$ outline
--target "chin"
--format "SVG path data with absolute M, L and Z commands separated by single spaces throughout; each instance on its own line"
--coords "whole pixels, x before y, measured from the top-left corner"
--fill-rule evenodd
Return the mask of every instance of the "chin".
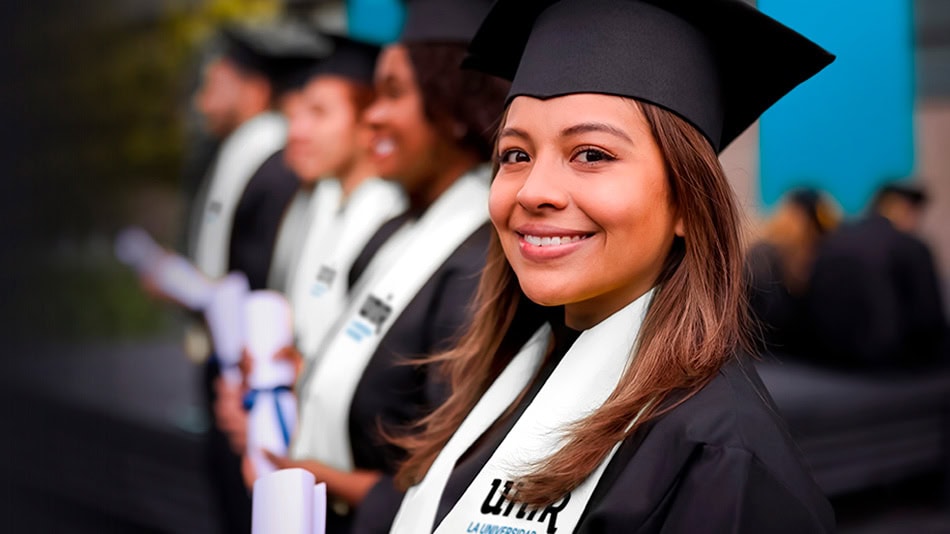
M 570 300 L 562 292 L 549 287 L 544 288 L 528 284 L 521 283 L 521 288 L 526 297 L 536 304 L 547 307 L 561 306 Z

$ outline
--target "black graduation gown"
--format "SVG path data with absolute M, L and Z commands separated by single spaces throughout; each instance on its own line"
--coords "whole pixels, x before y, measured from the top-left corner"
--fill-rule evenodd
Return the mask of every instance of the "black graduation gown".
M 808 310 L 817 352 L 825 363 L 856 368 L 895 368 L 945 359 L 947 326 L 938 280 L 930 251 L 922 241 L 898 230 L 884 217 L 873 215 L 854 223 L 848 224 L 826 237 L 819 249 L 809 286 Z
M 785 282 L 784 267 L 778 250 L 772 243 L 760 242 L 751 246 L 746 255 L 746 268 L 747 287 L 750 311 L 757 322 L 756 336 L 761 343 L 759 348 L 767 352 L 786 354 L 796 354 L 808 351 L 808 346 L 805 325 L 805 306 L 804 299 L 790 292 Z
M 640 533 L 810 533 L 834 531 L 834 511 L 806 469 L 803 460 L 751 363 L 740 356 L 730 360 L 707 386 L 673 410 L 650 423 L 624 441 L 604 471 L 575 532 L 587 534 Z M 566 347 L 554 353 L 511 418 L 491 429 L 456 467 L 446 487 L 437 513 L 436 526 L 445 517 L 506 435 L 566 351 Z M 550 517 L 538 525 L 537 532 L 563 532 Z M 504 524 L 489 513 L 479 516 L 483 523 Z
M 486 257 L 491 229 L 487 222 L 467 238 L 429 279 L 393 324 L 372 356 L 358 384 L 350 407 L 349 428 L 355 469 L 379 470 L 385 474 L 352 516 L 341 517 L 328 510 L 327 534 L 343 532 L 388 532 L 403 496 L 396 491 L 391 478 L 404 455 L 402 450 L 386 442 L 380 434 L 379 426 L 394 433 L 404 429 L 427 413 L 444 400 L 446 394 L 444 385 L 430 368 L 405 363 L 447 349 L 453 345 L 470 319 L 470 307 Z M 403 214 L 384 224 L 369 242 L 351 268 L 349 280 L 351 288 L 377 251 L 412 214 Z
M 246 273 L 251 290 L 265 289 L 278 231 L 288 205 L 299 187 L 300 180 L 284 161 L 284 150 L 281 149 L 265 160 L 246 185 L 235 211 L 230 239 L 228 270 Z

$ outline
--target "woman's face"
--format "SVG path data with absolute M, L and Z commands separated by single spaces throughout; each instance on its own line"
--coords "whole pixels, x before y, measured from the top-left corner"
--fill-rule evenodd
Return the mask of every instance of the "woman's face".
M 498 140 L 499 170 L 491 186 L 490 213 L 505 253 L 527 297 L 544 306 L 565 305 L 567 325 L 580 330 L 591 327 L 648 291 L 657 279 L 675 236 L 684 231 L 671 203 L 663 157 L 640 110 L 630 100 L 608 95 L 578 94 L 543 100 L 518 96 L 510 106 Z
M 408 192 L 416 190 L 435 173 L 441 137 L 432 123 L 426 118 L 421 93 L 406 48 L 400 45 L 392 45 L 382 52 L 377 63 L 375 78 L 377 98 L 365 113 L 365 119 L 373 131 L 371 150 L 373 162 L 382 177 L 399 181 Z
M 331 176 L 341 177 L 353 163 L 359 152 L 366 149 L 360 145 L 358 114 L 353 101 L 352 89 L 346 79 L 330 76 L 318 76 L 308 82 L 298 96 L 288 102 L 286 111 L 289 127 L 285 157 L 288 165 L 304 182 L 312 182 L 322 177 Z

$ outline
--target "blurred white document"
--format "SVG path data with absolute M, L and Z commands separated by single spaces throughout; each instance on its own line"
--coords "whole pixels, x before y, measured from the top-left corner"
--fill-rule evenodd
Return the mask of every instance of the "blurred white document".
M 251 367 L 247 382 L 250 390 L 247 394 L 246 405 L 248 409 L 247 453 L 258 478 L 271 473 L 275 467 L 263 456 L 263 449 L 279 455 L 286 455 L 297 422 L 296 397 L 290 389 L 295 380 L 295 371 L 293 362 L 273 358 L 279 351 L 293 344 L 293 325 L 290 304 L 283 295 L 273 291 L 256 291 L 249 293 L 244 303 L 245 348 L 251 360 Z
M 146 231 L 138 227 L 130 227 L 120 231 L 115 240 L 114 249 L 116 257 L 122 262 L 136 270 L 140 276 L 148 277 L 159 291 L 193 311 L 202 311 L 208 303 L 213 293 L 215 283 L 198 270 L 193 264 L 183 257 L 168 251 L 156 243 Z
M 214 287 L 204 313 L 216 355 L 221 365 L 222 377 L 233 385 L 241 385 L 242 377 L 237 367 L 240 362 L 245 341 L 244 330 L 244 301 L 249 293 L 249 284 L 245 274 L 238 272 L 232 272 L 220 280 Z
M 324 483 L 315 484 L 314 476 L 306 470 L 295 468 L 276 471 L 266 476 L 258 478 L 253 487 L 252 534 L 324 534 L 326 513 L 326 487 Z

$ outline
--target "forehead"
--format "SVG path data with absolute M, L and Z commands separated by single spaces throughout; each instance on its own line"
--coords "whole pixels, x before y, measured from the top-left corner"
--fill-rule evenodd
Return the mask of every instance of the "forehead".
M 377 60 L 375 76 L 377 83 L 388 77 L 405 78 L 413 76 L 407 48 L 400 44 L 393 44 L 383 49 Z
M 304 88 L 305 93 L 309 96 L 314 97 L 314 96 L 328 98 L 340 98 L 348 96 L 348 92 L 350 87 L 350 82 L 343 77 L 332 75 L 320 75 L 309 80 Z
M 526 96 L 519 96 L 513 99 L 507 110 L 505 118 L 505 127 L 539 131 L 544 130 L 560 131 L 578 124 L 595 122 L 605 124 L 638 134 L 649 134 L 649 128 L 639 107 L 634 100 L 618 96 L 592 93 L 581 93 L 543 99 Z

